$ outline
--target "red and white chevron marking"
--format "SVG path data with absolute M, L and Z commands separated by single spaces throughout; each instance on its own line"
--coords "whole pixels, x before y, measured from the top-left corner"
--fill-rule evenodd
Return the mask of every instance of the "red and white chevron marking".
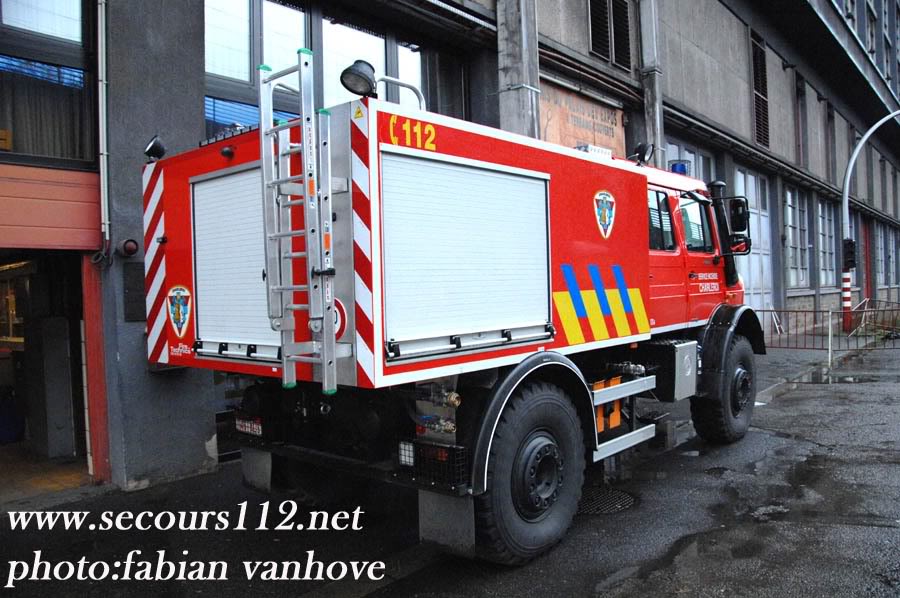
M 351 111 L 351 163 L 354 253 L 355 287 L 355 301 L 357 386 L 372 387 L 374 379 L 374 354 L 372 344 L 374 336 L 371 251 L 372 247 L 369 172 L 368 111 L 367 100 L 352 102 Z
M 166 329 L 167 311 L 165 303 L 167 291 L 165 287 L 166 269 L 165 245 L 156 241 L 165 235 L 165 222 L 162 204 L 162 198 L 164 187 L 164 178 L 162 170 L 157 167 L 157 162 L 145 165 L 143 172 L 143 201 L 144 209 L 143 220 L 145 259 L 144 258 L 146 306 L 148 332 L 147 341 L 148 358 L 151 363 L 168 363 L 169 355 Z

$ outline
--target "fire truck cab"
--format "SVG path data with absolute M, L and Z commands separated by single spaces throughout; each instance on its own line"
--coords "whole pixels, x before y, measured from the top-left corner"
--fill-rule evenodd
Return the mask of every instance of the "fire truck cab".
M 260 128 L 238 128 L 190 151 L 147 164 L 143 172 L 148 356 L 156 368 L 197 367 L 241 374 L 247 384 L 235 422 L 242 439 L 245 482 L 264 491 L 279 487 L 326 499 L 333 471 L 419 488 L 420 536 L 455 551 L 506 563 L 522 563 L 551 548 L 564 535 L 578 507 L 585 467 L 655 437 L 656 419 L 640 412 L 638 397 L 667 402 L 688 399 L 697 434 L 710 442 L 727 443 L 741 439 L 749 426 L 756 389 L 754 355 L 765 352 L 762 330 L 754 312 L 745 304 L 733 257 L 749 251 L 746 198 L 726 198 L 723 186 L 656 169 L 636 161 L 593 154 L 366 97 L 316 113 L 312 105 L 311 52 L 300 50 L 297 67 L 273 74 L 261 66 Z M 271 94 L 281 79 L 300 71 L 298 118 L 282 122 L 273 120 Z

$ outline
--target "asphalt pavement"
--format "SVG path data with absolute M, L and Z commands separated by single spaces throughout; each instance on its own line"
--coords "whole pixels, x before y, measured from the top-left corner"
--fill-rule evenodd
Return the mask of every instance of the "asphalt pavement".
M 227 561 L 234 573 L 230 580 L 198 582 L 22 581 L 12 590 L 0 588 L 0 596 L 296 596 L 321 597 L 629 596 L 900 596 L 900 355 L 888 350 L 847 357 L 831 373 L 783 355 L 761 359 L 763 369 L 776 362 L 777 372 L 762 373 L 780 381 L 756 407 L 752 429 L 740 443 L 719 447 L 707 445 L 692 435 L 686 421 L 678 425 L 680 442 L 672 449 L 646 447 L 632 456 L 621 479 L 605 485 L 601 468 L 590 470 L 587 493 L 602 495 L 616 490 L 623 510 L 614 513 L 578 515 L 565 540 L 555 550 L 523 567 L 509 568 L 449 556 L 416 543 L 416 496 L 405 490 L 368 485 L 354 502 L 333 508 L 362 508 L 361 531 L 334 531 L 79 532 L 11 531 L 5 517 L 0 517 L 0 572 L 5 583 L 10 560 L 29 560 L 37 549 L 49 561 L 88 559 L 115 562 L 136 548 L 149 555 L 163 549 L 171 556 L 187 549 L 190 558 Z M 136 492 L 100 492 L 52 508 L 84 511 L 203 510 L 235 512 L 238 504 L 246 500 L 254 517 L 267 497 L 241 487 L 239 466 L 226 465 L 219 472 Z M 385 578 L 378 581 L 247 581 L 238 563 L 250 560 L 307 560 L 309 550 L 321 561 L 386 561 Z M 672 416 L 683 419 L 683 405 Z M 46 499 L 32 508 L 48 508 Z

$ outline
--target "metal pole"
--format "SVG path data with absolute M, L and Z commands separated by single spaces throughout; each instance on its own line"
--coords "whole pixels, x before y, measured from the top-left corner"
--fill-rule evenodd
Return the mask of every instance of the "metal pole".
M 833 359 L 833 327 L 832 311 L 828 310 L 827 315 L 828 337 L 828 363 L 829 371 L 832 367 Z
M 900 115 L 900 110 L 896 110 L 884 117 L 867 130 L 855 147 L 851 155 L 844 177 L 842 191 L 842 236 L 845 241 L 850 239 L 849 200 L 849 186 L 856 162 L 861 151 L 867 141 L 877 129 L 887 122 Z M 851 297 L 851 276 L 850 267 L 844 262 L 843 249 L 842 245 L 842 286 L 841 290 L 843 321 L 843 332 L 850 332 L 852 320 L 851 315 L 852 304 Z

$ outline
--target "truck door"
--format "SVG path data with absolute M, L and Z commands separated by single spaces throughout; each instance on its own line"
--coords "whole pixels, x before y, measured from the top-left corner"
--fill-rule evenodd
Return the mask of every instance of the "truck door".
M 685 251 L 685 266 L 684 275 L 687 286 L 688 320 L 692 322 L 707 320 L 715 307 L 724 301 L 724 282 L 722 278 L 723 266 L 713 233 L 711 203 L 705 197 L 692 193 L 684 193 L 679 196 L 677 220 Z
M 684 251 L 675 236 L 672 215 L 673 198 L 665 190 L 650 188 L 648 192 L 649 225 L 650 229 L 649 266 L 649 290 L 650 296 L 649 315 L 651 327 L 656 328 L 684 323 L 687 319 L 687 283 L 685 277 L 685 260 Z

